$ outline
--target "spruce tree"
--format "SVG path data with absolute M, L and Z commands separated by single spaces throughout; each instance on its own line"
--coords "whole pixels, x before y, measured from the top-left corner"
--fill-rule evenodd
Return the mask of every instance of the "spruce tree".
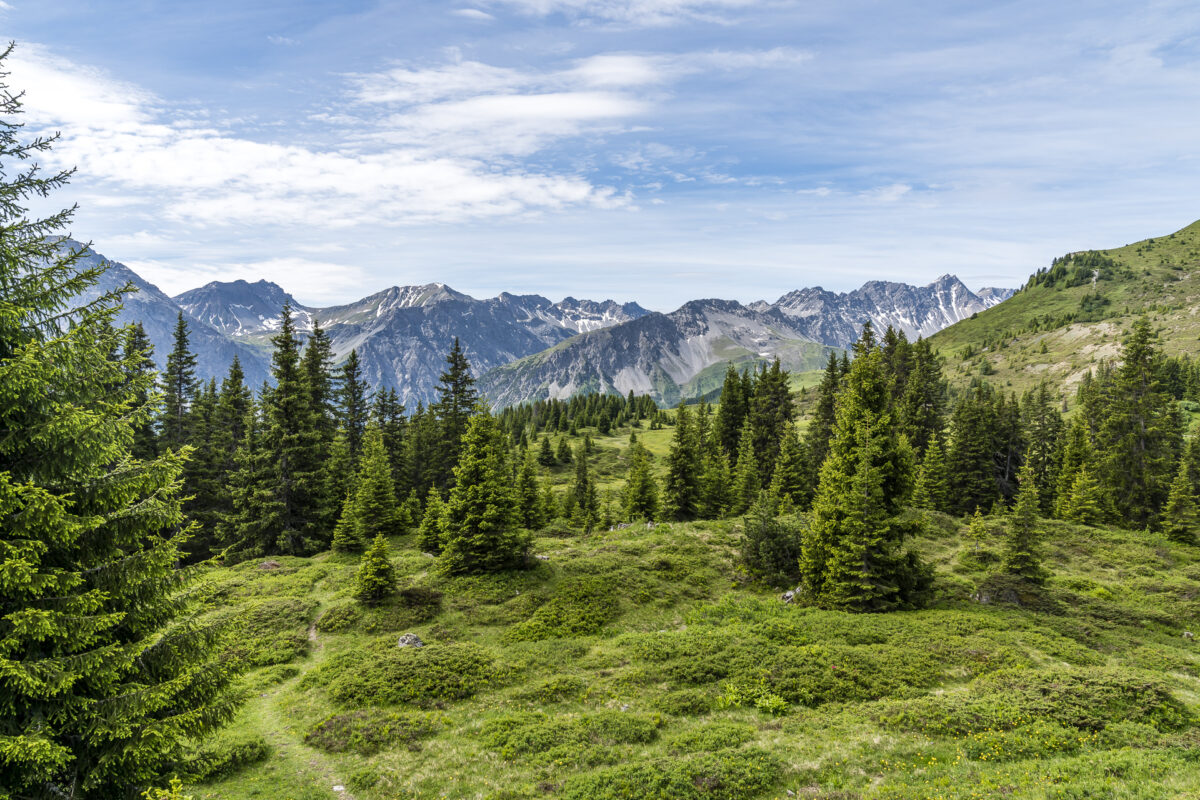
M 275 537 L 274 522 L 278 512 L 278 500 L 272 488 L 274 469 L 271 453 L 266 449 L 263 439 L 263 425 L 258 407 L 252 403 L 243 420 L 243 436 L 234 455 L 234 467 L 229 483 L 231 498 L 232 514 L 219 524 L 218 535 L 229 556 L 241 559 L 259 556 L 274 552 Z
M 934 353 L 926 340 L 920 339 L 909 348 L 906 364 L 907 370 L 903 393 L 898 398 L 898 415 L 901 431 L 905 434 L 917 455 L 923 457 L 931 441 L 941 436 L 945 425 L 945 414 L 947 390 L 939 357 Z M 898 362 L 892 369 L 902 369 Z
M 587 532 L 591 531 L 599 520 L 599 505 L 595 483 L 592 479 L 586 455 L 586 448 L 584 444 L 580 444 L 575 453 L 575 476 L 569 491 L 573 499 L 571 524 Z
M 779 455 L 769 489 L 771 496 L 788 511 L 799 509 L 807 496 L 811 494 L 806 482 L 808 478 L 808 463 L 800 440 L 794 426 L 789 424 L 786 429 L 781 443 Z
M 952 415 L 946 459 L 951 486 L 952 510 L 961 513 L 967 513 L 975 507 L 990 508 L 1001 495 L 997 475 L 997 453 L 1000 448 L 1000 424 L 997 418 L 997 395 L 988 384 L 976 382 L 961 396 Z
M 425 553 L 436 555 L 441 553 L 442 546 L 441 541 L 443 526 L 444 504 L 440 492 L 434 487 L 430 487 L 426 498 L 424 511 L 418 528 L 417 541 L 418 549 Z
M 337 395 L 337 407 L 339 424 L 345 433 L 351 459 L 353 463 L 357 463 L 369 413 L 367 398 L 368 385 L 362 376 L 359 358 L 356 350 L 352 350 L 342 366 Z
M 177 450 L 187 444 L 189 439 L 189 411 L 194 400 L 198 385 L 196 374 L 196 356 L 190 349 L 188 324 L 180 311 L 173 334 L 173 349 L 168 355 L 165 370 L 162 377 L 163 401 L 160 441 L 161 446 Z
M 456 336 L 446 359 L 446 369 L 440 376 L 438 386 L 438 400 L 431 408 L 440 423 L 440 442 L 437 481 L 439 486 L 446 487 L 452 482 L 454 469 L 463 445 L 462 440 L 479 399 L 470 370 L 470 365 Z
M 914 532 L 912 524 L 899 517 L 912 487 L 912 450 L 894 426 L 887 375 L 880 350 L 874 346 L 870 327 L 865 325 L 863 335 L 855 347 L 855 358 L 839 392 L 829 454 L 823 465 L 809 526 L 804 535 L 800 563 L 805 595 L 821 606 L 856 611 L 885 610 L 914 604 L 929 578 L 915 552 L 904 548 L 904 540 Z
M 945 513 L 949 513 L 954 505 L 951 500 L 950 482 L 942 446 L 938 437 L 933 437 L 929 442 L 917 476 L 913 496 L 913 506 Z
M 720 406 L 715 424 L 719 441 L 727 458 L 735 458 L 742 428 L 747 416 L 748 399 L 745 395 L 742 380 L 732 362 L 727 369 L 720 398 Z
M 1084 466 L 1094 463 L 1095 457 L 1087 424 L 1082 415 L 1077 415 L 1060 439 L 1057 449 L 1056 458 L 1057 473 L 1054 492 L 1055 499 L 1054 515 L 1067 520 L 1066 509 L 1071 501 L 1072 490 L 1079 473 Z
M 761 488 L 760 469 L 754 446 L 754 432 L 748 419 L 743 427 L 738 447 L 738 458 L 734 471 L 734 480 L 731 513 L 739 516 L 746 513 L 751 505 L 758 497 Z
M 1065 431 L 1065 425 L 1061 414 L 1056 407 L 1056 399 L 1048 383 L 1043 381 L 1034 389 L 1028 390 L 1021 403 L 1021 424 L 1025 442 L 1024 461 L 1032 465 L 1039 494 L 1042 514 L 1049 515 L 1054 511 L 1058 482 L 1060 443 Z
M 121 363 L 127 366 L 125 373 L 127 386 L 135 391 L 134 407 L 157 407 L 161 402 L 161 396 L 146 387 L 153 385 L 153 376 L 156 370 L 153 360 L 153 346 L 145 332 L 143 325 L 139 322 L 127 327 L 122 345 Z M 134 426 L 134 437 L 131 447 L 131 455 L 138 460 L 150 460 L 158 453 L 157 436 L 153 419 L 145 417 Z
M 1184 544 L 1196 544 L 1196 532 L 1200 519 L 1198 515 L 1195 494 L 1188 473 L 1188 464 L 1182 460 L 1171 485 L 1167 502 L 1162 515 L 1163 531 L 1170 540 Z
M 542 436 L 538 455 L 537 457 L 538 463 L 545 467 L 551 467 L 557 465 L 557 459 L 552 448 L 549 435 Z
M 1069 490 L 1065 496 L 1059 499 L 1059 516 L 1063 519 L 1085 525 L 1096 525 L 1106 520 L 1110 516 L 1107 512 L 1108 504 L 1101 486 L 1095 478 L 1089 465 L 1085 463 L 1076 471 Z
M 788 373 L 782 369 L 778 356 L 770 366 L 762 368 L 756 378 L 753 396 L 750 400 L 747 417 L 751 425 L 754 451 L 760 477 L 760 485 L 767 485 L 772 477 L 784 433 L 794 416 L 794 403 L 789 386 Z
M 366 604 L 376 604 L 386 599 L 395 591 L 396 583 L 395 569 L 390 559 L 390 549 L 386 537 L 379 533 L 374 539 L 362 558 L 355 580 L 354 594 L 357 599 Z
M 699 498 L 697 512 L 699 517 L 705 519 L 719 519 L 725 515 L 731 503 L 732 477 L 728 459 L 723 446 L 720 427 L 716 425 L 701 444 L 699 483 Z
M 1007 532 L 1002 559 L 1002 567 L 1005 573 L 1029 583 L 1041 584 L 1046 578 L 1038 545 L 1040 536 L 1039 523 L 1040 504 L 1035 471 L 1032 463 L 1027 461 L 1019 473 L 1019 487 L 1014 510 L 1007 520 Z
M 347 525 L 352 525 L 356 538 L 364 544 L 379 535 L 390 536 L 404 533 L 399 505 L 395 496 L 394 483 L 381 432 L 374 424 L 368 426 L 364 437 L 361 457 L 354 484 L 354 491 L 342 513 L 342 520 Z
M 665 514 L 668 518 L 683 521 L 695 519 L 698 514 L 700 500 L 699 493 L 700 485 L 699 476 L 701 465 L 699 441 L 693 418 L 687 407 L 681 405 L 677 411 L 674 434 L 667 460 L 667 474 L 664 495 Z
M 640 519 L 653 520 L 657 517 L 659 506 L 659 496 L 657 482 L 653 475 L 649 452 L 638 442 L 629 447 L 629 460 L 630 464 L 622 496 L 622 507 L 628 520 Z
M 836 397 L 842 380 L 848 370 L 839 360 L 836 352 L 831 350 L 826 368 L 820 384 L 817 388 L 817 399 L 814 406 L 811 419 L 805 435 L 805 448 L 809 457 L 807 487 L 806 495 L 800 504 L 805 507 L 811 504 L 812 496 L 817 485 L 821 466 L 827 456 L 835 422 L 835 407 Z
M 491 415 L 479 414 L 471 418 L 462 440 L 462 449 L 443 519 L 440 562 L 443 570 L 449 574 L 480 573 L 495 572 L 523 565 L 529 545 L 528 537 L 520 530 L 515 497 L 511 483 L 503 434 Z
M 335 525 L 331 542 L 331 548 L 334 552 L 343 553 L 361 552 L 367 544 L 360 536 L 352 510 L 356 494 L 356 488 L 352 482 L 345 495 L 342 512 Z
M 777 518 L 772 502 L 765 492 L 755 499 L 743 521 L 744 528 L 740 551 L 742 565 L 755 579 L 772 586 L 794 586 L 800 576 L 798 565 L 801 553 L 801 538 L 798 530 Z
M 405 414 L 405 407 L 400 403 L 398 394 L 394 388 L 378 390 L 369 416 L 380 429 L 388 459 L 395 482 L 395 491 L 397 498 L 406 495 L 419 485 L 419 481 L 414 481 L 412 467 L 409 461 L 411 451 L 407 445 L 410 431 L 410 421 Z
M 182 513 L 179 482 L 186 454 L 172 451 L 151 460 L 136 460 L 130 452 L 137 428 L 151 416 L 152 377 L 136 352 L 122 354 L 112 323 L 128 286 L 81 301 L 109 266 L 83 260 L 84 249 L 68 249 L 58 235 L 70 221 L 70 210 L 40 219 L 23 208 L 28 198 L 46 196 L 66 183 L 70 172 L 43 173 L 40 163 L 55 138 L 20 139 L 20 96 L 1 84 L 10 47 L 0 53 L 0 427 L 0 751 L 0 793 L 15 798 L 72 798 L 79 800 L 131 798 L 183 768 L 185 746 L 228 720 L 236 708 L 228 691 L 229 668 L 218 659 L 220 631 L 181 620 L 189 605 L 182 591 L 195 572 L 176 568 L 188 533 Z
M 570 464 L 572 461 L 572 455 L 569 443 L 566 436 L 560 436 L 558 441 L 556 453 L 556 459 L 559 464 Z
M 521 462 L 516 481 L 518 512 L 522 526 L 529 530 L 536 531 L 544 527 L 547 521 L 542 504 L 542 493 L 537 474 L 537 464 L 531 451 L 527 450 Z

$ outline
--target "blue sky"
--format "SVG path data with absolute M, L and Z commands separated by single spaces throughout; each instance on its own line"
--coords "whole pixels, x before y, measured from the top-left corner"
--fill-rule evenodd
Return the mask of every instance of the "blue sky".
M 20 45 L 9 65 L 13 87 L 26 90 L 29 127 L 64 132 L 53 163 L 78 166 L 77 178 L 56 200 L 81 204 L 73 232 L 173 294 L 215 279 L 268 277 L 312 305 L 347 301 L 391 285 L 441 281 L 478 297 L 506 291 L 632 300 L 666 311 L 691 298 L 771 299 L 805 285 L 846 291 L 874 278 L 924 283 L 950 271 L 974 287 L 1017 284 L 1057 254 L 1165 234 L 1200 218 L 1200 9 L 1195 2 L 866 2 L 862 0 L 533 0 L 304 2 L 9 0 L 0 3 L 2 34 Z

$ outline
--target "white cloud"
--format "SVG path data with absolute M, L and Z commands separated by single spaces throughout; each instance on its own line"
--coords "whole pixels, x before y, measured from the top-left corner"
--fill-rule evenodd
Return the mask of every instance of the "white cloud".
M 578 19 L 593 19 L 640 26 L 662 26 L 690 20 L 724 23 L 732 21 L 721 13 L 763 6 L 763 0 L 492 0 L 493 4 L 506 5 L 526 14 L 544 16 L 559 13 Z
M 368 273 L 360 267 L 325 261 L 319 261 L 296 257 L 284 257 L 235 263 L 196 263 L 189 260 L 186 264 L 160 258 L 124 259 L 125 264 L 169 295 L 173 296 L 211 281 L 257 280 L 264 279 L 283 286 L 303 303 L 333 303 L 350 301 L 362 296 L 362 287 L 370 283 Z
M 294 46 L 299 44 L 298 40 L 289 37 L 278 35 L 268 35 L 267 40 L 272 44 L 286 46 Z
M 495 21 L 493 15 L 478 9 L 470 8 L 454 9 L 451 13 L 464 18 L 476 21 L 487 22 Z
M 878 187 L 869 190 L 862 193 L 862 197 L 873 202 L 884 203 L 892 203 L 896 202 L 908 194 L 912 191 L 912 186 L 900 183 L 896 183 L 890 185 Z

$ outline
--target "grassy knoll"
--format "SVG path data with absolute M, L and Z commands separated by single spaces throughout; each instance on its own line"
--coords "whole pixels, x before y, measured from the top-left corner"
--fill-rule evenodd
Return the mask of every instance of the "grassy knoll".
M 856 616 L 783 604 L 774 590 L 746 584 L 737 566 L 738 522 L 697 523 L 536 538 L 533 568 L 495 576 L 446 578 L 403 536 L 391 542 L 402 591 L 380 608 L 362 608 L 348 594 L 358 557 L 326 554 L 309 559 L 280 558 L 212 569 L 203 585 L 214 615 L 233 615 L 242 625 L 230 652 L 253 666 L 244 678 L 250 699 L 231 730 L 206 748 L 208 778 L 187 787 L 196 800 L 459 798 L 624 798 L 713 800 L 743 798 L 1179 798 L 1200 796 L 1200 650 L 1183 632 L 1200 628 L 1200 552 L 1146 533 L 1045 522 L 1047 561 L 1055 576 L 1039 593 L 1007 585 L 987 570 L 997 557 L 998 541 L 969 541 L 960 520 L 935 515 L 919 545 L 937 568 L 936 597 L 925 611 Z M 414 632 L 427 643 L 421 650 L 395 646 L 403 632 Z M 598 442 L 620 456 L 615 437 Z

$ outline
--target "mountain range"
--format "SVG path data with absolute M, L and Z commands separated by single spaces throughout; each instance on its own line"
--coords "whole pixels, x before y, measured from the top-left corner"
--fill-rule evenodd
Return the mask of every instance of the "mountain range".
M 440 283 L 389 288 L 348 304 L 320 309 L 299 303 L 279 285 L 264 280 L 214 282 L 170 298 L 121 263 L 112 262 L 97 292 L 131 281 L 140 291 L 128 298 L 120 322 L 142 321 L 153 344 L 160 367 L 172 345 L 171 333 L 179 312 L 188 320 L 201 378 L 222 376 L 236 353 L 253 386 L 269 375 L 270 339 L 278 329 L 280 309 L 290 303 L 299 329 L 307 333 L 316 320 L 328 332 L 338 361 L 356 349 L 366 379 L 372 386 L 396 388 L 406 406 L 432 401 L 447 351 L 458 337 L 487 398 L 497 406 L 588 391 L 648 393 L 664 405 L 707 394 L 718 387 L 727 362 L 750 363 L 777 357 L 792 371 L 818 367 L 830 348 L 848 348 L 866 320 L 903 329 L 910 337 L 925 336 L 989 308 L 1012 294 L 1011 290 L 988 288 L 975 293 L 949 274 L 924 287 L 875 281 L 843 295 L 815 287 L 789 292 L 774 302 L 741 303 L 716 299 L 694 300 L 669 313 L 651 312 L 634 303 L 566 298 L 558 303 L 537 295 L 502 295 L 478 300 Z M 105 260 L 90 251 L 89 259 Z

